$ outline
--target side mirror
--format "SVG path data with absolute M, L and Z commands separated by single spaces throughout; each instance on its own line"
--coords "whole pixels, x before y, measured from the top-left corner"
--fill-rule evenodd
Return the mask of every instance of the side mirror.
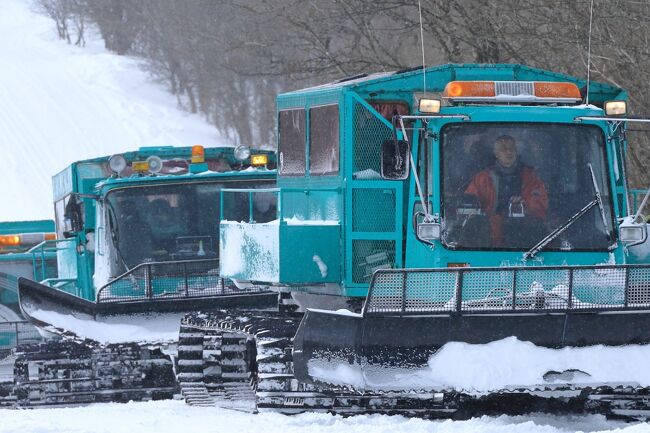
M 408 178 L 410 165 L 410 148 L 408 142 L 401 140 L 387 140 L 382 144 L 381 151 L 381 175 L 383 179 L 390 180 L 403 180 Z

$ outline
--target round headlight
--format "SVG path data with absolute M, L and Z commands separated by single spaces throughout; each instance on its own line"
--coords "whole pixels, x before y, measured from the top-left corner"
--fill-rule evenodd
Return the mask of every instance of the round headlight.
M 244 145 L 240 145 L 234 148 L 234 155 L 237 160 L 242 161 L 250 157 L 250 148 Z
M 108 163 L 110 169 L 115 173 L 119 175 L 127 166 L 127 164 L 126 160 L 123 155 L 113 155 L 109 158 Z
M 148 167 L 150 173 L 157 173 L 161 171 L 163 167 L 163 162 L 160 157 L 152 155 L 147 158 L 146 161 L 148 164 L 149 169 Z

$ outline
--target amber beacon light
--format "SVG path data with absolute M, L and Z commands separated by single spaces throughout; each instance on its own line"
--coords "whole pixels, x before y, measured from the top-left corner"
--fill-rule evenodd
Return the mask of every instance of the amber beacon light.
M 194 163 L 201 163 L 205 162 L 205 150 L 203 146 L 201 145 L 195 145 L 192 147 L 191 154 L 191 162 Z

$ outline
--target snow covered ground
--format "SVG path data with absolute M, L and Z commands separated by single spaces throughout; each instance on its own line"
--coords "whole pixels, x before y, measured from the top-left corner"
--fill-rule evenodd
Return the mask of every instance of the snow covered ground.
M 0 150 L 0 221 L 53 218 L 51 177 L 73 161 L 136 149 L 141 146 L 171 145 L 186 146 L 197 144 L 212 146 L 223 143 L 216 130 L 199 116 L 186 113 L 178 108 L 175 97 L 168 93 L 163 85 L 153 83 L 141 69 L 139 60 L 107 53 L 98 37 L 89 36 L 86 48 L 71 46 L 57 38 L 54 21 L 33 12 L 30 0 L 1 0 L 0 6 Z
M 221 409 L 188 407 L 181 401 L 164 401 L 160 402 L 97 405 L 77 408 L 25 410 L 0 412 L 0 432 L 25 433 L 125 433 L 232 432 L 243 433 L 264 431 L 264 433 L 316 433 L 320 432 L 339 433 L 392 433 L 406 431 L 410 433 L 548 433 L 571 432 L 613 432 L 638 433 L 650 431 L 650 426 L 646 424 L 630 424 L 608 421 L 600 416 L 560 417 L 537 415 L 522 417 L 485 417 L 462 421 L 430 421 L 418 419 L 410 419 L 399 416 L 367 415 L 345 418 L 338 416 L 317 413 L 286 416 L 274 413 L 249 414 Z

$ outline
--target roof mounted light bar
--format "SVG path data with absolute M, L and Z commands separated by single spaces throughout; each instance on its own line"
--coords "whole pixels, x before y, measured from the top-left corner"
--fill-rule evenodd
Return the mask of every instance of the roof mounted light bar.
M 582 97 L 576 83 L 562 82 L 505 81 L 452 81 L 447 84 L 442 94 L 442 98 L 452 102 L 486 102 L 509 103 L 553 103 L 572 104 L 582 102 Z

